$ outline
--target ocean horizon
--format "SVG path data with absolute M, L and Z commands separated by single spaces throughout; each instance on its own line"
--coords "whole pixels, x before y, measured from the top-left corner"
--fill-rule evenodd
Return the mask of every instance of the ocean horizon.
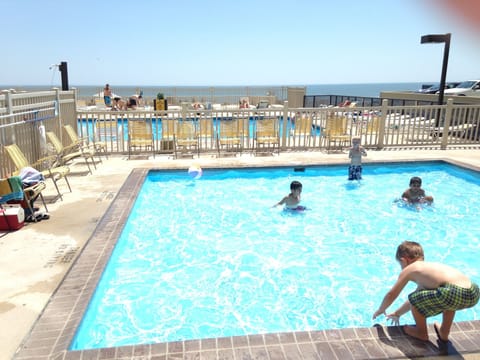
M 161 92 L 166 96 L 198 97 L 203 93 L 213 93 L 217 96 L 227 95 L 232 96 L 236 95 L 240 96 L 279 95 L 282 89 L 300 87 L 306 87 L 306 95 L 337 95 L 367 97 L 379 97 L 381 92 L 388 91 L 415 91 L 421 88 L 423 84 L 434 84 L 430 82 L 407 82 L 403 83 L 384 83 L 330 84 L 294 85 L 287 85 L 223 86 L 146 86 L 116 85 L 110 84 L 112 91 L 117 95 L 121 97 L 126 97 L 143 92 L 144 98 L 155 98 L 157 93 Z M 78 89 L 78 98 L 85 99 L 93 98 L 97 94 L 103 90 L 104 84 L 99 85 L 70 85 L 69 88 L 74 88 Z M 61 85 L 0 85 L 0 89 L 14 89 L 17 91 L 41 91 L 50 90 L 57 87 L 61 89 Z

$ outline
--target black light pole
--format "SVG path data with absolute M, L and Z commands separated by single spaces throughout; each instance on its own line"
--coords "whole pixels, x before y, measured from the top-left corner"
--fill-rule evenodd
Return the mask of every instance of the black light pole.
M 67 91 L 69 90 L 68 77 L 67 62 L 63 62 L 65 61 L 61 62 L 59 66 L 59 70 L 61 73 L 62 87 L 62 91 Z
M 439 88 L 438 105 L 443 105 L 445 87 L 448 62 L 450 44 L 451 36 L 451 32 L 446 34 L 439 34 L 425 35 L 421 37 L 421 44 L 428 43 L 445 43 L 443 60 L 441 78 Z M 436 123 L 436 127 L 439 127 L 440 117 L 440 107 L 437 113 Z

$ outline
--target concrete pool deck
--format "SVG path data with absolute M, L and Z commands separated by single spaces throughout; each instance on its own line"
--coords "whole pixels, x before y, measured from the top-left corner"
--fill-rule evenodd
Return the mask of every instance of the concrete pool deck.
M 122 220 L 129 214 L 123 211 L 121 202 L 116 209 L 109 208 L 114 199 L 119 200 L 119 191 L 122 186 L 133 190 L 139 183 L 123 184 L 134 168 L 138 173 L 151 168 L 187 169 L 193 163 L 206 167 L 284 166 L 305 165 L 348 164 L 348 157 L 346 153 L 328 154 L 317 152 L 295 152 L 269 157 L 255 157 L 247 155 L 237 158 L 217 158 L 204 155 L 199 159 L 185 159 L 173 160 L 164 155 L 148 160 L 129 160 L 124 156 L 111 157 L 99 165 L 92 175 L 85 175 L 86 168 L 80 163 L 73 164 L 70 179 L 73 191 L 69 194 L 64 185 L 64 200 L 47 204 L 51 218 L 37 223 L 30 223 L 20 230 L 0 235 L 0 272 L 2 281 L 0 285 L 0 359 L 91 359 L 196 358 L 231 358 L 239 359 L 244 357 L 273 359 L 282 358 L 392 358 L 433 357 L 439 354 L 432 328 L 430 332 L 431 343 L 421 344 L 406 338 L 394 328 L 349 329 L 312 332 L 273 334 L 151 345 L 134 346 L 79 352 L 58 351 L 56 345 L 71 339 L 55 337 L 55 326 L 65 321 L 63 313 L 73 307 L 65 301 L 64 308 L 52 308 L 54 302 L 58 303 L 66 284 L 63 278 L 71 279 L 75 272 L 72 266 L 78 256 L 74 269 L 80 266 L 98 266 L 98 260 L 91 256 L 87 258 L 88 252 L 99 253 L 105 249 L 88 249 L 93 241 L 103 236 L 101 243 L 109 249 L 112 245 L 106 241 L 115 241 L 105 230 L 117 219 Z M 480 151 L 476 149 L 448 150 L 402 150 L 369 151 L 364 162 L 436 160 L 446 160 L 469 165 L 480 170 Z M 449 353 L 465 359 L 480 358 L 480 320 L 454 326 Z M 83 284 L 73 284 L 68 290 L 76 297 L 83 289 Z M 47 180 L 47 199 L 54 196 L 53 185 Z M 127 208 L 133 198 L 127 196 L 121 199 Z M 93 264 L 83 263 L 79 260 L 91 260 Z M 51 324 L 45 321 L 45 316 L 50 316 Z M 49 303 L 53 294 L 57 298 Z M 77 319 L 83 314 L 76 313 Z

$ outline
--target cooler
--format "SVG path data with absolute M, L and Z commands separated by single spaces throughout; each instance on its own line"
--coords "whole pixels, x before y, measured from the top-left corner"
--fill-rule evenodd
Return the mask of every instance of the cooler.
M 0 230 L 5 230 L 9 231 L 13 230 L 17 230 L 24 226 L 24 209 L 18 206 L 3 206 L 0 209 Z

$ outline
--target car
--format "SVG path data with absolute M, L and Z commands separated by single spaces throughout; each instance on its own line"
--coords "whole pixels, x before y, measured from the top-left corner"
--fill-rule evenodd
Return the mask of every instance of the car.
M 480 80 L 469 80 L 461 83 L 456 87 L 451 89 L 445 90 L 444 94 L 446 95 L 469 96 L 480 96 Z
M 419 93 L 430 94 L 436 94 L 439 92 L 440 86 L 438 83 L 437 85 L 433 85 L 430 87 L 423 89 L 418 90 Z M 449 82 L 445 84 L 445 90 L 454 88 L 460 84 L 460 82 Z

